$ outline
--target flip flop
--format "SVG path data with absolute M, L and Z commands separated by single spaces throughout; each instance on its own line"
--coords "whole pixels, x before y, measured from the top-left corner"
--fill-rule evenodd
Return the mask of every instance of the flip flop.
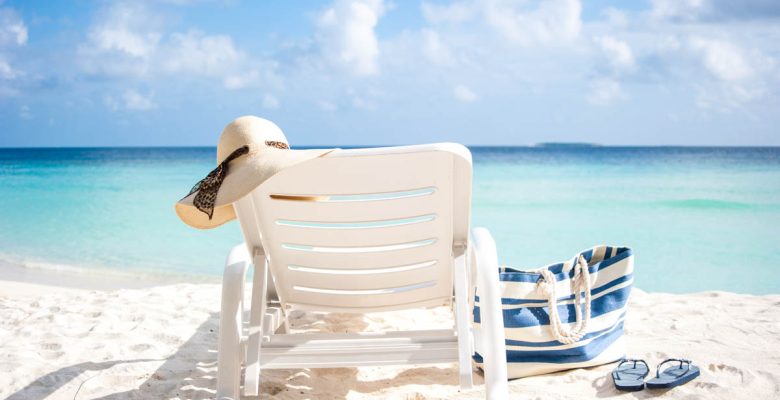
M 646 388 L 651 389 L 672 388 L 686 383 L 694 379 L 700 375 L 700 371 L 698 367 L 692 364 L 691 360 L 683 359 L 675 359 L 671 358 L 663 361 L 657 368 L 656 377 L 651 379 L 646 383 Z M 671 362 L 679 362 L 679 365 L 673 366 L 661 371 L 661 367 L 665 364 Z
M 645 386 L 644 380 L 649 372 L 649 367 L 645 361 L 637 359 L 623 359 L 613 371 L 612 374 L 612 378 L 616 388 L 622 391 L 641 391 Z

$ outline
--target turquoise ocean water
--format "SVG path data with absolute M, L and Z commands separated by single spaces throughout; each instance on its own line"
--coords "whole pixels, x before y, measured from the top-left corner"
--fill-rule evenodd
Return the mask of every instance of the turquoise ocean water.
M 513 266 L 535 267 L 563 260 L 595 244 L 625 245 L 636 249 L 636 286 L 651 291 L 681 292 L 723 290 L 755 294 L 780 293 L 780 187 L 780 148 L 753 148 L 597 147 L 591 148 L 481 147 L 471 148 L 474 158 L 473 225 L 489 227 L 497 241 L 500 261 Z M 136 274 L 178 274 L 183 281 L 198 275 L 219 276 L 228 248 L 242 240 L 236 222 L 211 231 L 192 230 L 180 222 L 173 211 L 173 203 L 188 192 L 192 185 L 214 167 L 214 148 L 123 148 L 119 149 L 0 149 L 0 262 L 30 267 L 120 270 Z

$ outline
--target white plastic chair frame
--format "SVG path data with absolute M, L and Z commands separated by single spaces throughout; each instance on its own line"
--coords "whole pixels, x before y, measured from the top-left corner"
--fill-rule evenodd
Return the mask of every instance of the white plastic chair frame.
M 218 350 L 217 399 L 239 399 L 243 363 L 243 395 L 258 395 L 261 369 L 343 367 L 458 362 L 460 385 L 464 390 L 472 387 L 472 357 L 475 345 L 483 356 L 487 399 L 507 398 L 507 373 L 495 243 L 486 228 L 469 229 L 471 190 L 471 154 L 463 145 L 447 143 L 440 144 L 367 149 L 336 150 L 325 157 L 311 160 L 280 172 L 233 205 L 246 242 L 231 249 L 224 270 Z M 288 334 L 287 314 L 293 309 L 361 313 L 437 306 L 454 305 L 455 327 L 440 330 L 331 334 Z M 244 321 L 243 298 L 247 269 L 255 266 L 248 323 Z M 474 329 L 470 321 L 476 284 L 481 288 L 481 332 Z

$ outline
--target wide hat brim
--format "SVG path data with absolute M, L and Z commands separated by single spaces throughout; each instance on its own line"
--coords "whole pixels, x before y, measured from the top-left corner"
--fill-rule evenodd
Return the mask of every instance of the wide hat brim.
M 250 153 L 230 163 L 229 169 L 218 191 L 213 212 L 211 217 L 194 206 L 193 201 L 198 192 L 193 193 L 182 199 L 175 204 L 175 210 L 180 219 L 188 225 L 200 229 L 208 229 L 217 227 L 236 218 L 233 203 L 251 192 L 269 178 L 285 168 L 325 155 L 334 149 L 294 150 L 269 148 L 255 154 Z

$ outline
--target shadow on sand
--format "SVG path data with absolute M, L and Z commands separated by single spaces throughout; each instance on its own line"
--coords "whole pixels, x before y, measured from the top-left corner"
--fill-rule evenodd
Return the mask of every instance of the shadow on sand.
M 10 396 L 6 400 L 44 400 L 66 385 L 76 386 L 75 379 L 92 371 L 96 372 L 92 377 L 84 379 L 74 389 L 73 399 L 94 398 L 107 400 L 169 398 L 192 399 L 210 399 L 215 397 L 216 380 L 217 332 L 219 320 L 218 313 L 212 313 L 206 321 L 198 327 L 192 337 L 178 348 L 176 352 L 165 359 L 162 365 L 153 373 L 144 375 L 149 377 L 136 388 L 98 397 L 90 394 L 89 387 L 95 384 L 92 378 L 106 378 L 101 372 L 121 364 L 163 361 L 159 359 L 114 360 L 101 362 L 87 362 L 64 367 L 39 378 Z M 342 368 L 275 370 L 266 370 L 262 372 L 261 397 L 277 396 L 287 399 L 344 399 L 350 391 L 369 393 L 397 385 L 401 381 L 410 381 L 420 385 L 458 385 L 458 374 L 456 368 L 421 367 L 406 369 L 392 378 L 371 381 L 359 380 L 357 368 Z M 326 326 L 330 329 L 349 326 L 353 329 L 364 329 L 366 325 L 360 315 L 343 315 L 298 316 L 298 321 L 292 321 L 295 328 L 307 331 L 315 331 Z M 475 374 L 475 384 L 481 384 L 481 377 Z

